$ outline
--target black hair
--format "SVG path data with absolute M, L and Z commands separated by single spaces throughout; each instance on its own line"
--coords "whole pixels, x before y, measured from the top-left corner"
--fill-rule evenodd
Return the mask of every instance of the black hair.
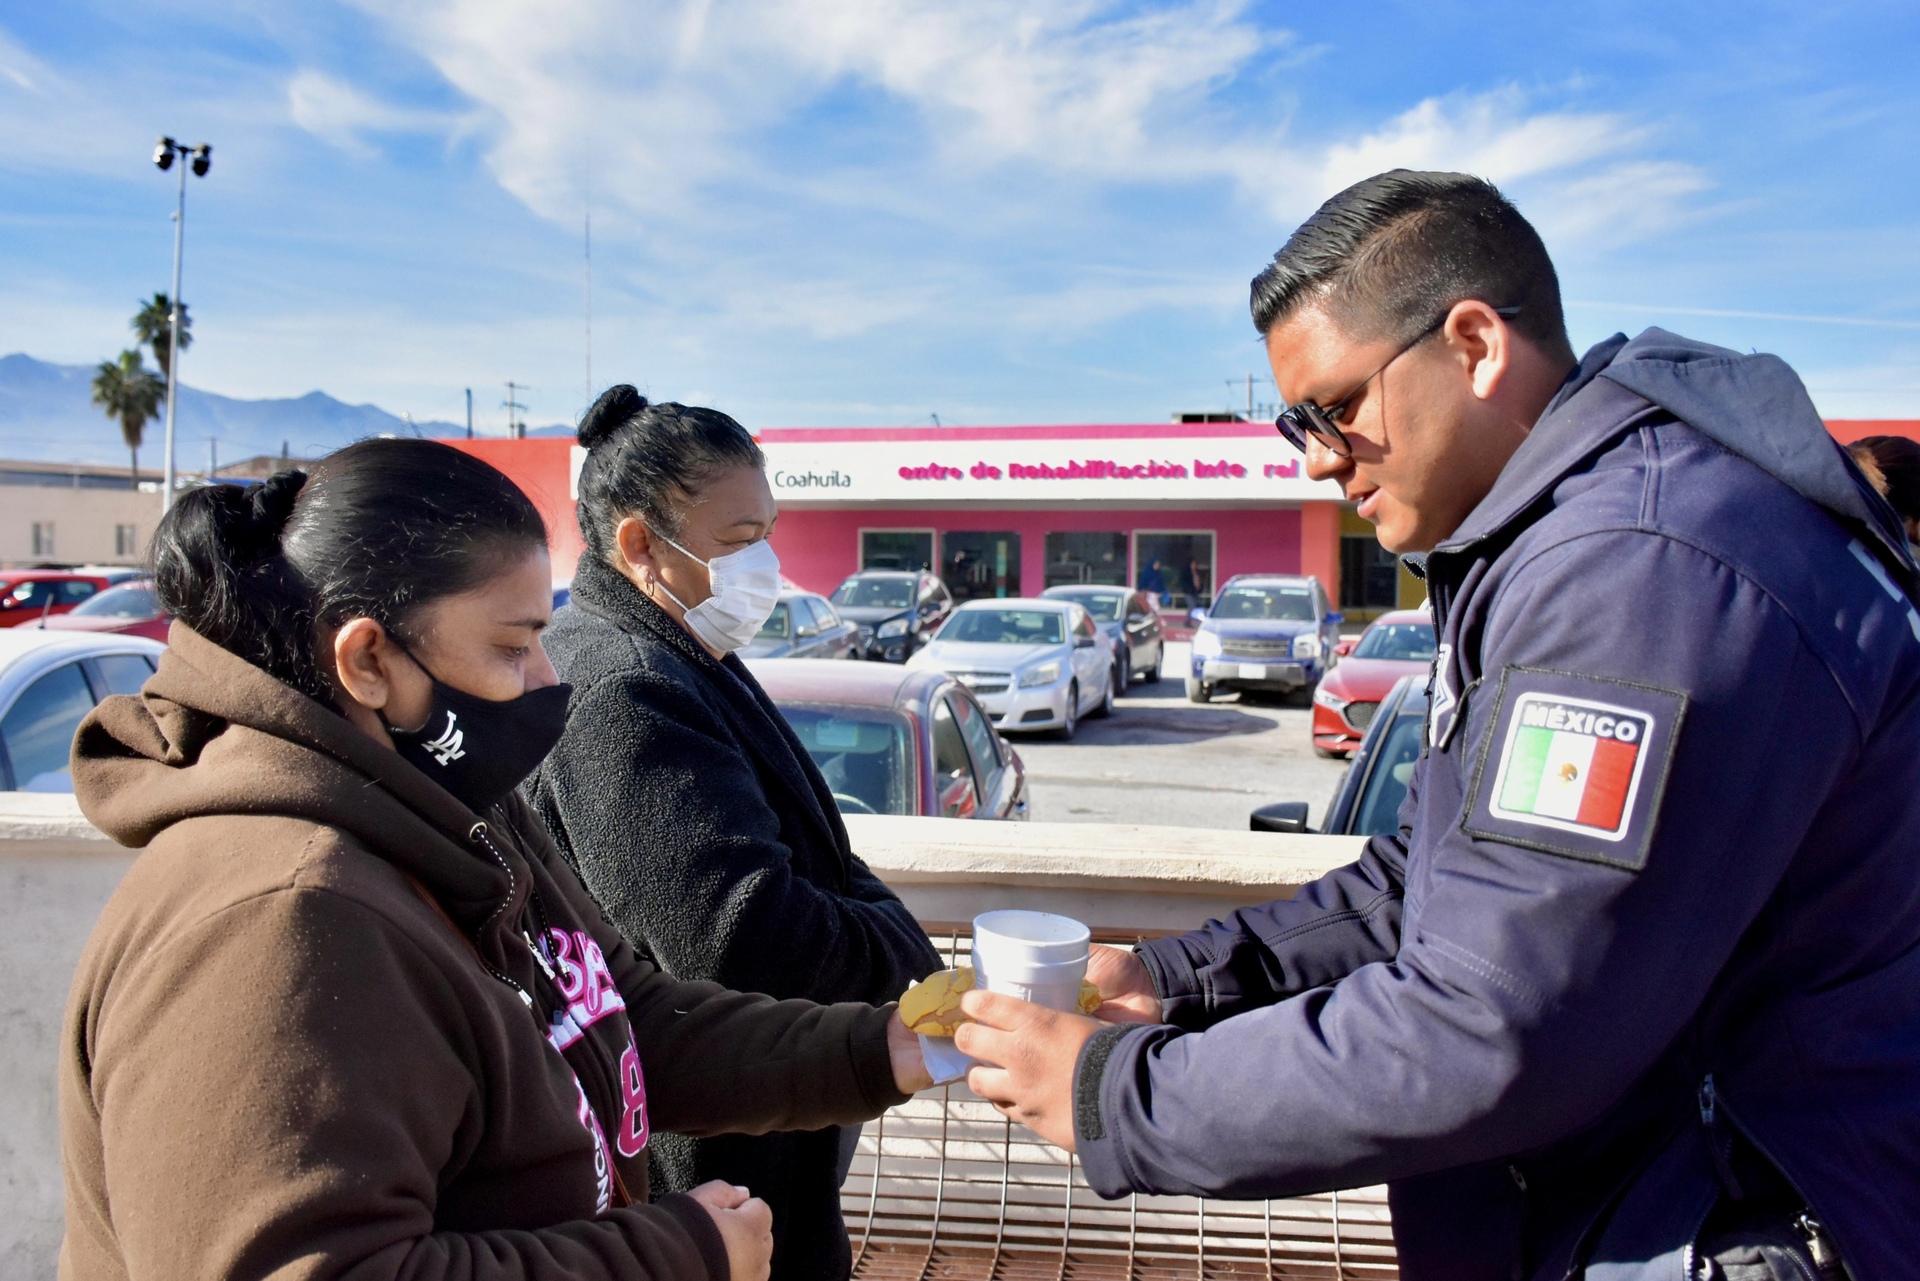
M 1539 234 L 1491 182 L 1464 174 L 1396 169 L 1364 180 L 1331 197 L 1295 232 L 1251 284 L 1251 311 L 1261 335 L 1305 305 L 1323 306 L 1342 331 L 1355 339 L 1409 341 L 1460 301 L 1479 300 L 1497 308 L 1518 307 L 1511 326 L 1547 352 L 1571 358 L 1557 275 Z
M 589 452 L 578 479 L 578 520 L 589 550 L 604 558 L 611 556 L 615 527 L 628 515 L 641 517 L 651 530 L 671 539 L 681 537 L 686 504 L 716 476 L 737 466 L 764 467 L 764 455 L 748 431 L 730 416 L 709 408 L 691 407 L 671 402 L 652 404 L 633 387 L 622 383 L 604 391 L 580 421 L 576 440 Z
M 398 633 L 422 604 L 474 589 L 510 564 L 513 551 L 546 547 L 546 527 L 536 507 L 510 479 L 484 461 L 443 443 L 420 439 L 369 439 L 348 446 L 316 462 L 311 473 L 287 470 L 252 488 L 213 483 L 182 495 L 161 520 L 151 556 L 156 588 L 162 608 L 205 637 L 331 707 L 333 691 L 315 652 L 324 635 L 355 617 L 369 617 Z
M 1848 446 L 1849 450 L 1897 514 L 1904 520 L 1920 520 L 1920 442 L 1899 436 L 1878 435 L 1860 438 Z

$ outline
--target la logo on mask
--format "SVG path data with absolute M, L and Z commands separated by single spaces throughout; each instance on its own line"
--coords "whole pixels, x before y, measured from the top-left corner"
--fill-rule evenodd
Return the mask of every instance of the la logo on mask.
M 449 709 L 445 728 L 440 735 L 423 743 L 421 747 L 444 767 L 452 761 L 462 759 L 465 755 L 463 748 L 464 732 L 456 727 L 457 715 Z

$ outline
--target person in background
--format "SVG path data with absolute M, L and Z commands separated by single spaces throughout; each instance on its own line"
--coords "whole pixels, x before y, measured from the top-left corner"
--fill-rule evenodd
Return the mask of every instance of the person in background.
M 766 1131 L 858 1122 L 926 1084 L 915 1038 L 885 1009 L 775 1002 L 669 977 L 634 952 L 604 918 L 513 789 L 559 736 L 568 696 L 540 647 L 552 600 L 546 528 L 527 497 L 488 464 L 435 441 L 366 440 L 250 489 L 215 484 L 182 494 L 154 535 L 155 587 L 173 622 L 167 651 L 139 697 L 107 697 L 82 724 L 72 753 L 76 796 L 89 821 L 140 854 L 97 920 L 74 978 L 58 1072 L 67 1215 L 59 1275 L 69 1281 L 194 1281 L 215 1277 L 409 1278 L 413 1281 L 760 1281 L 773 1248 L 768 1206 L 723 1182 L 648 1203 L 649 1129 Z
M 648 402 L 628 385 L 604 393 L 581 421 L 577 440 L 588 452 L 579 477 L 579 520 L 587 547 L 547 643 L 560 675 L 574 686 L 561 739 L 529 784 L 534 807 L 622 933 L 673 975 L 784 998 L 884 1002 L 941 965 L 927 937 L 897 897 L 854 855 L 830 788 L 785 720 L 734 652 L 757 634 L 782 589 L 778 559 L 768 541 L 777 516 L 759 448 L 738 422 L 714 410 Z M 679 1191 L 715 1178 L 749 1187 L 775 1211 L 774 1277 L 798 1281 L 846 1277 L 852 1260 L 838 1199 L 855 1131 L 696 1139 L 664 1134 L 653 1145 L 664 1185 Z
M 1899 436 L 1880 435 L 1860 438 L 1848 447 L 1850 454 L 1874 487 L 1888 502 L 1902 522 L 1909 545 L 1920 544 L 1920 442 Z
M 1170 600 L 1168 585 L 1162 562 L 1158 558 L 1154 558 L 1148 567 L 1140 573 L 1137 584 L 1137 590 L 1150 594 L 1162 605 L 1168 604 Z

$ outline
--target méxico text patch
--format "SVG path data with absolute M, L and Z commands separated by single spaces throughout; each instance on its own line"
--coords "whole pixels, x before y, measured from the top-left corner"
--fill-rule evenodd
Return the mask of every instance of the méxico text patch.
M 1572 673 L 1511 667 L 1502 672 L 1490 733 L 1485 738 L 1462 821 L 1468 834 L 1635 869 L 1643 867 L 1686 701 L 1679 692 Z

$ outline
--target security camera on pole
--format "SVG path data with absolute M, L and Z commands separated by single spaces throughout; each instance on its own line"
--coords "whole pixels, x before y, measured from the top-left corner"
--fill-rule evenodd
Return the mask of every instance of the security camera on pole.
M 180 167 L 177 210 L 174 215 L 175 227 L 166 403 L 163 490 L 163 512 L 169 509 L 174 499 L 175 480 L 175 415 L 179 372 L 181 308 L 181 267 L 183 242 L 185 178 L 189 167 L 195 176 L 205 176 L 210 168 L 211 144 L 202 143 L 189 148 L 164 135 L 157 141 L 153 159 L 157 167 L 163 171 L 172 168 L 177 158 L 186 160 Z

